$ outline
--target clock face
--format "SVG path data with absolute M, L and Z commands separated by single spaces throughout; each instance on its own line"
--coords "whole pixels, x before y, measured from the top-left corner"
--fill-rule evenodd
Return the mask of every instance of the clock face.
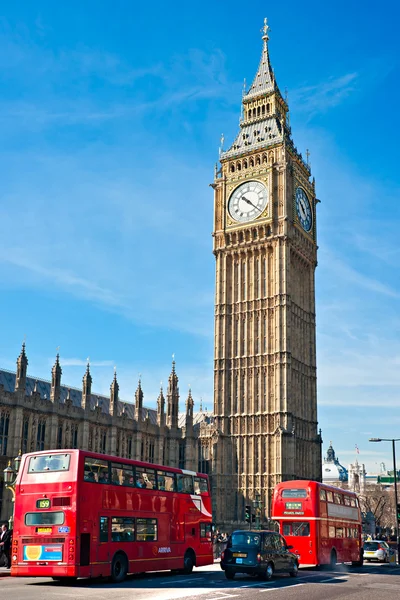
M 312 227 L 312 213 L 310 203 L 308 198 L 305 192 L 301 187 L 297 187 L 295 196 L 296 202 L 296 210 L 299 221 L 301 225 L 306 232 L 310 231 Z
M 249 181 L 242 184 L 234 190 L 230 197 L 228 204 L 228 210 L 230 215 L 235 221 L 243 223 L 252 221 L 261 215 L 267 206 L 268 202 L 268 190 L 262 183 L 255 181 Z

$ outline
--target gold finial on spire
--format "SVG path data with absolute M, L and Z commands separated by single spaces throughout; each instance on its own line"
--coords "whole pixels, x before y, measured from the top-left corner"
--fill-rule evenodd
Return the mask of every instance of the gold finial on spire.
M 268 33 L 270 31 L 270 27 L 269 27 L 267 18 L 265 16 L 264 21 L 264 25 L 261 31 L 263 34 L 262 38 L 264 42 L 264 46 L 266 46 L 266 42 L 267 42 L 269 38 Z

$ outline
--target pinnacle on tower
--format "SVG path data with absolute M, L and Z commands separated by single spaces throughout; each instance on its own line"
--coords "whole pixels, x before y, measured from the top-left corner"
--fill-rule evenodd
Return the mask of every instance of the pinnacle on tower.
M 169 377 L 168 383 L 167 398 L 167 426 L 175 429 L 178 425 L 179 395 L 178 381 L 178 377 L 175 371 L 175 357 L 176 356 L 172 355 L 172 368 L 171 373 Z
M 135 393 L 135 418 L 137 421 L 141 421 L 142 419 L 143 396 L 143 393 L 141 385 L 141 376 L 139 376 L 138 385 L 137 389 Z
M 61 379 L 62 371 L 59 360 L 59 354 L 57 351 L 56 359 L 55 363 L 52 369 L 52 376 L 51 391 L 50 398 L 53 403 L 59 401 L 60 397 L 61 385 Z
M 85 410 L 90 410 L 90 400 L 91 396 L 92 378 L 90 372 L 90 364 L 88 359 L 86 370 L 82 381 L 83 385 L 82 392 L 82 408 Z
M 163 389 L 162 384 L 161 382 L 159 397 L 158 395 L 157 402 L 157 422 L 160 427 L 164 426 L 165 424 L 165 399 L 163 393 Z
M 25 340 L 22 344 L 21 352 L 17 360 L 17 369 L 15 385 L 15 391 L 20 391 L 25 394 L 26 387 L 26 383 L 28 360 L 25 351 Z
M 110 414 L 114 416 L 118 416 L 118 401 L 119 389 L 119 385 L 117 381 L 116 370 L 116 368 L 114 368 L 114 375 L 113 380 L 110 387 Z

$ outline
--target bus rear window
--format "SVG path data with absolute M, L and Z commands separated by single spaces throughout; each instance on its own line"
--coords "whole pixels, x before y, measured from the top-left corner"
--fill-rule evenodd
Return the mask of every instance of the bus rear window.
M 64 522 L 64 512 L 60 511 L 56 512 L 42 512 L 26 513 L 25 518 L 25 525 L 62 525 Z
M 208 493 L 208 483 L 206 478 L 196 477 L 194 477 L 194 494 L 199 495 L 202 493 Z
M 43 473 L 47 472 L 68 471 L 70 463 L 70 454 L 51 454 L 47 455 L 39 455 L 31 457 L 29 461 L 28 473 Z
M 306 498 L 307 496 L 307 490 L 303 489 L 287 488 L 289 489 L 283 489 L 282 492 L 282 497 L 285 498 Z

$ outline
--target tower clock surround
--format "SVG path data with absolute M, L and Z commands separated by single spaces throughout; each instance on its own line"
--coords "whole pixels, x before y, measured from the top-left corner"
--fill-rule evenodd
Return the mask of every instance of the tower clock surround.
M 252 85 L 243 93 L 240 129 L 231 146 L 220 154 L 220 167 L 214 179 L 214 252 L 216 264 L 214 387 L 213 492 L 216 521 L 227 525 L 243 521 L 245 506 L 260 495 L 262 504 L 262 517 L 268 518 L 272 491 L 277 482 L 293 479 L 321 480 L 321 441 L 317 421 L 315 317 L 315 269 L 317 261 L 315 184 L 309 166 L 295 147 L 288 118 L 288 104 L 280 92 L 270 63 L 268 45 L 268 23 L 264 20 L 261 60 Z

